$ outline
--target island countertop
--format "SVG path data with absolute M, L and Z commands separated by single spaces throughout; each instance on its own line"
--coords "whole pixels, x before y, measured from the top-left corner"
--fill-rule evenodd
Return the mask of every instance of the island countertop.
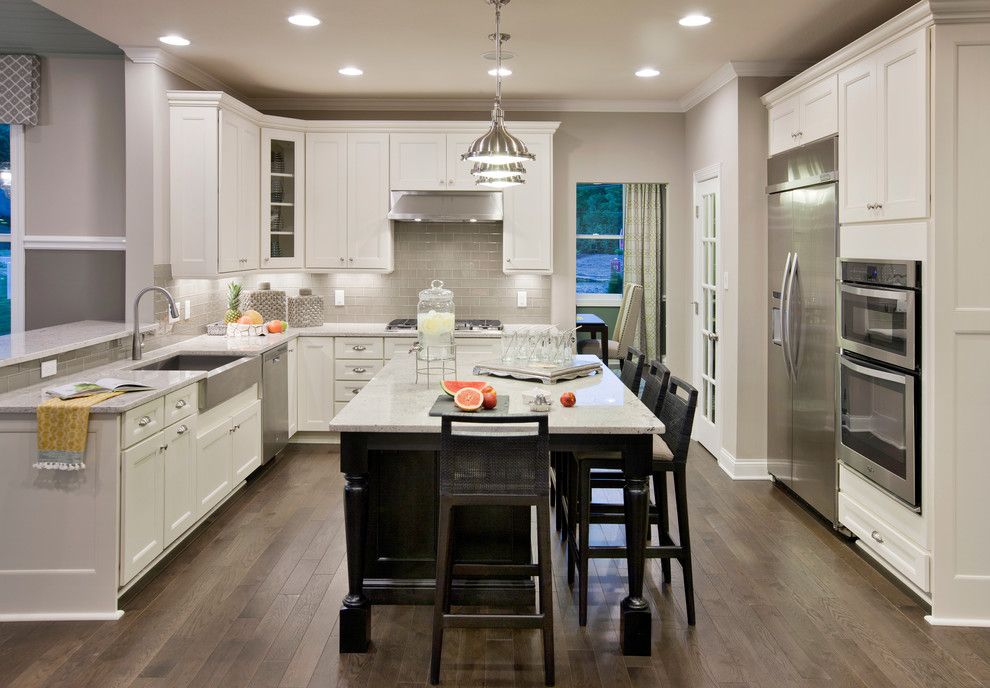
M 538 388 L 546 390 L 554 401 L 548 420 L 550 433 L 603 434 L 658 434 L 664 431 L 663 423 L 607 368 L 595 375 L 550 385 L 529 381 L 472 374 L 473 366 L 484 360 L 491 360 L 491 356 L 458 356 L 456 376 L 458 380 L 487 379 L 498 394 L 509 398 L 509 413 L 531 413 L 523 398 L 523 392 Z M 389 362 L 330 422 L 329 430 L 339 432 L 436 433 L 440 432 L 441 418 L 428 416 L 428 412 L 441 392 L 438 377 L 432 377 L 430 385 L 423 381 L 416 383 L 415 360 L 412 356 L 400 356 Z M 564 391 L 573 391 L 578 399 L 573 408 L 563 408 L 558 399 Z M 575 357 L 584 361 L 598 361 L 596 356 L 587 355 Z

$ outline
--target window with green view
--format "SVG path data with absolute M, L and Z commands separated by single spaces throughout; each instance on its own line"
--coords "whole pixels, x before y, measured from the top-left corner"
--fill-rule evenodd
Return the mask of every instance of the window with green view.
M 623 290 L 624 244 L 623 185 L 608 183 L 578 183 L 576 191 L 576 231 L 577 235 L 576 282 L 577 294 L 621 294 Z
M 11 236 L 11 197 L 12 187 L 10 133 L 10 124 L 0 124 L 0 335 L 10 334 L 11 328 L 11 251 L 12 247 Z

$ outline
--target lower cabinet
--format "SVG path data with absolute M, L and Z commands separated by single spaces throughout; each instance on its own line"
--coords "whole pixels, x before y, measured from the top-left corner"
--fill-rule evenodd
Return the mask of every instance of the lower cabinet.
M 205 513 L 222 500 L 232 489 L 231 477 L 233 433 L 232 424 L 228 421 L 212 428 L 197 436 L 197 500 L 198 510 L 197 517 Z
M 163 496 L 164 546 L 167 547 L 196 522 L 198 516 L 196 486 L 196 417 L 192 417 L 167 428 L 164 432 L 164 477 Z
M 334 339 L 327 337 L 302 337 L 298 339 L 297 380 L 297 431 L 302 432 L 327 432 L 329 423 L 333 415 L 334 351 Z
M 232 424 L 231 470 L 234 485 L 243 480 L 261 465 L 262 442 L 261 401 L 259 400 L 233 417 Z
M 164 470 L 164 433 L 160 432 L 124 451 L 122 455 L 121 562 L 121 582 L 127 582 L 154 560 L 164 550 L 164 516 L 163 507 L 165 475 Z

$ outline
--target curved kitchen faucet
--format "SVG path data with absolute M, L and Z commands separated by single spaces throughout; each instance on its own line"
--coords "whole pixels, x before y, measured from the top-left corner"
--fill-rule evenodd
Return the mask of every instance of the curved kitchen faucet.
M 179 318 L 179 311 L 177 305 L 173 297 L 166 289 L 156 286 L 150 286 L 139 291 L 134 300 L 133 315 L 132 360 L 141 360 L 142 356 L 143 336 L 140 331 L 139 308 L 140 299 L 146 293 L 150 291 L 157 291 L 162 293 L 167 299 L 169 306 L 169 312 L 172 318 Z

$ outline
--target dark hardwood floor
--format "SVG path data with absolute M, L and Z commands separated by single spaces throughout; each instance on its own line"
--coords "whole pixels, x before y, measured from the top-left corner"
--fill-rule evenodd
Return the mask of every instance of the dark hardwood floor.
M 648 595 L 655 612 L 653 657 L 623 657 L 617 649 L 618 602 L 624 595 L 624 561 L 593 559 L 588 626 L 577 625 L 576 590 L 567 589 L 560 549 L 554 548 L 557 686 L 883 687 L 962 688 L 990 685 L 990 631 L 928 627 L 919 606 L 777 488 L 765 482 L 731 482 L 700 447 L 695 447 L 688 470 L 698 607 L 697 627 L 686 626 L 680 571 L 673 565 L 673 588 L 659 588 L 659 561 L 648 562 Z M 428 677 L 431 607 L 378 607 L 374 609 L 372 651 L 365 655 L 338 655 L 337 611 L 347 584 L 341 501 L 342 483 L 336 452 L 324 447 L 296 447 L 239 493 L 156 578 L 125 604 L 121 621 L 0 624 L 0 687 L 21 688 L 32 686 L 94 687 L 237 686 L 420 686 Z M 443 685 L 542 686 L 541 645 L 536 631 L 453 630 L 446 633 Z M 621 537 L 619 527 L 600 527 L 595 535 L 605 540 Z

